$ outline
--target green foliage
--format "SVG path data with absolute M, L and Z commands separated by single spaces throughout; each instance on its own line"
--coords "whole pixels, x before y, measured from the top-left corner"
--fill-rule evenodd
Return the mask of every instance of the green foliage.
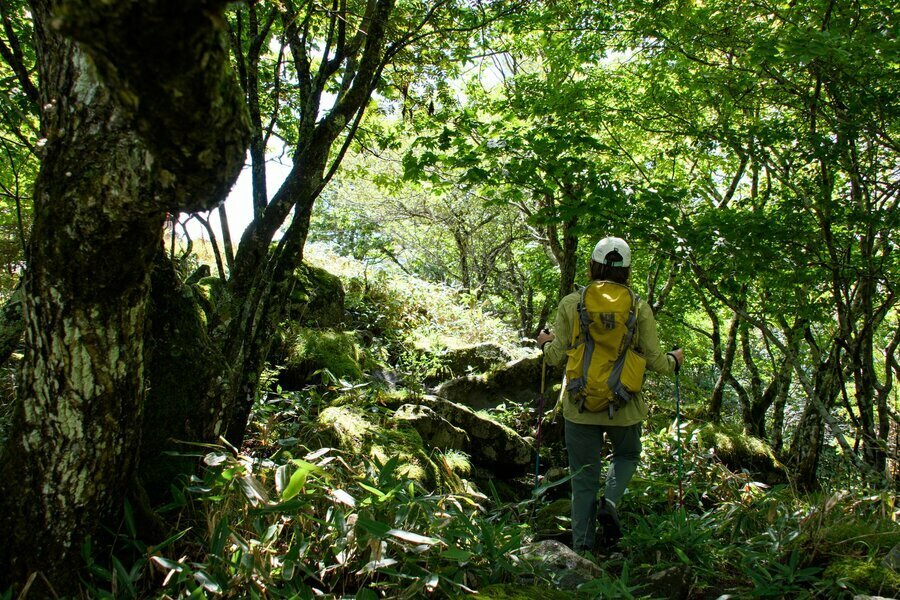
M 289 334 L 287 342 L 289 347 L 284 363 L 287 370 L 295 369 L 309 375 L 318 370 L 326 369 L 335 377 L 352 381 L 360 381 L 363 377 L 361 363 L 365 361 L 365 357 L 358 346 L 356 337 L 353 333 L 338 332 L 304 328 L 293 328 Z
M 686 419 L 682 426 L 684 509 L 677 508 L 678 464 L 670 391 L 662 382 L 648 388 L 655 414 L 645 429 L 642 465 L 621 505 L 624 558 L 614 555 L 601 564 L 604 574 L 571 594 L 557 590 L 543 567 L 520 560 L 520 550 L 536 536 L 568 529 L 569 500 L 542 500 L 554 488 L 542 489 L 537 498 L 509 503 L 494 498 L 492 504 L 459 478 L 470 475 L 467 457 L 455 451 L 425 452 L 419 435 L 392 422 L 393 411 L 417 397 L 408 387 L 389 392 L 372 383 L 350 384 L 325 369 L 301 391 L 263 393 L 254 405 L 247 438 L 241 451 L 225 446 L 196 448 L 204 469 L 176 493 L 168 517 L 179 522 L 178 538 L 154 548 L 140 542 L 127 521 L 114 560 L 107 564 L 89 548 L 85 552 L 94 597 L 182 597 L 218 594 L 276 598 L 312 598 L 316 593 L 347 597 L 456 597 L 476 591 L 488 597 L 589 597 L 662 598 L 670 595 L 652 576 L 674 572 L 692 595 L 732 594 L 737 597 L 843 597 L 889 590 L 892 575 L 875 566 L 900 539 L 893 496 L 853 491 L 807 497 L 760 481 L 754 456 L 770 456 L 765 445 L 730 428 Z M 418 335 L 509 335 L 469 302 L 470 297 L 414 280 L 406 281 L 384 272 L 349 280 L 348 297 L 355 324 L 370 326 L 368 354 L 386 362 L 396 350 Z M 500 411 L 489 415 L 523 431 L 532 427 L 534 414 L 510 402 Z M 547 466 L 564 466 L 562 451 L 554 441 L 544 445 Z M 327 422 L 347 430 L 340 450 L 321 423 Z M 486 326 L 476 334 L 464 330 L 473 314 Z M 566 479 L 555 491 L 566 494 Z M 307 329 L 306 336 L 329 334 Z
M 529 566 L 512 558 L 521 544 L 523 528 L 502 511 L 487 512 L 465 496 L 424 494 L 416 485 L 400 476 L 396 458 L 384 464 L 359 460 L 327 448 L 305 454 L 302 460 L 286 450 L 265 462 L 222 448 L 212 450 L 203 458 L 208 469 L 187 488 L 188 500 L 206 517 L 195 526 L 204 533 L 207 559 L 197 562 L 176 561 L 150 548 L 149 562 L 166 577 L 158 593 L 179 597 L 204 589 L 212 593 L 241 589 L 250 597 L 311 598 L 315 593 L 368 594 L 413 598 L 427 592 L 448 598 L 477 586 L 533 572 Z
M 0 450 L 2 450 L 6 444 L 13 419 L 16 395 L 16 371 L 18 367 L 18 360 L 10 360 L 5 364 L 0 367 Z
M 39 101 L 36 84 L 28 74 L 36 69 L 36 58 L 32 40 L 29 8 L 25 2 L 12 0 L 3 4 L 2 11 L 4 28 L 0 40 L 8 51 L 0 60 L 0 152 L 0 298 L 6 299 L 19 280 L 25 261 L 25 250 L 30 234 L 33 205 L 33 188 L 43 141 L 39 141 Z
M 579 595 L 547 587 L 524 585 L 520 583 L 514 584 L 495 584 L 487 586 L 478 590 L 478 597 L 490 600 L 569 600 L 579 597 Z

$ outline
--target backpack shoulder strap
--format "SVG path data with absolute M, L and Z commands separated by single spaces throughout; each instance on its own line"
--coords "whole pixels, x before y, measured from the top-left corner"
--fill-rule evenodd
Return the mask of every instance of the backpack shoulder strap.
M 577 306 L 577 310 L 579 325 L 579 332 L 582 339 L 582 343 L 586 343 L 591 339 L 589 333 L 590 319 L 585 306 L 585 299 L 587 291 L 591 284 L 582 287 L 579 302 Z
M 582 356 L 582 372 L 580 377 L 569 382 L 565 389 L 571 393 L 578 394 L 585 389 L 587 381 L 588 370 L 594 349 L 594 342 L 589 333 L 590 319 L 585 306 L 585 295 L 592 282 L 581 289 L 580 299 L 577 306 L 577 311 L 579 327 L 579 335 L 580 341 L 577 345 L 585 345 L 584 352 Z M 584 411 L 584 399 L 582 398 L 579 409 L 579 413 Z M 575 346 L 575 337 L 573 334 L 573 346 Z

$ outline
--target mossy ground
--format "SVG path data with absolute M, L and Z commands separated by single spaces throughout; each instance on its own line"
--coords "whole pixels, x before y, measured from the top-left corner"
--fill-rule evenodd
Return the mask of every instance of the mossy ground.
M 824 578 L 839 581 L 844 581 L 853 589 L 858 592 L 873 595 L 895 597 L 900 593 L 900 574 L 895 572 L 872 561 L 852 558 L 847 558 L 831 564 L 824 572 Z

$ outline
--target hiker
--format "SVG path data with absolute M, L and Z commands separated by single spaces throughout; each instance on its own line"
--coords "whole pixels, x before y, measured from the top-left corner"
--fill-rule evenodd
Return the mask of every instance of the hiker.
M 573 547 L 578 553 L 602 547 L 603 540 L 595 538 L 596 522 L 600 522 L 603 539 L 613 545 L 622 535 L 616 508 L 638 465 L 641 452 L 641 422 L 648 417 L 648 409 L 639 392 L 645 368 L 663 374 L 672 374 L 683 361 L 683 352 L 679 349 L 666 353 L 660 349 L 654 316 L 650 307 L 628 288 L 632 252 L 626 242 L 618 237 L 606 237 L 598 242 L 592 253 L 589 286 L 564 297 L 559 304 L 552 334 L 544 330 L 537 338 L 547 364 L 558 365 L 567 359 L 567 397 L 564 401 L 565 434 L 572 488 L 572 523 Z M 612 443 L 613 455 L 606 478 L 604 495 L 598 499 L 604 433 Z M 619 362 L 623 387 L 616 382 L 617 395 L 610 387 L 611 375 Z M 592 365 L 604 361 L 609 364 L 601 376 L 602 368 L 584 369 L 584 357 Z M 582 314 L 578 307 L 583 302 L 587 310 Z M 580 325 L 586 318 L 589 323 L 587 329 Z M 584 328 L 591 332 L 590 336 L 582 335 Z

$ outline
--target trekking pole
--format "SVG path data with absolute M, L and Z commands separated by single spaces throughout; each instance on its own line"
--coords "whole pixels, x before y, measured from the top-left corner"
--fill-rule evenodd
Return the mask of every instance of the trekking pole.
M 675 372 L 676 417 L 676 429 L 677 447 L 678 469 L 678 498 L 679 508 L 683 508 L 684 503 L 683 496 L 683 455 L 681 439 L 681 421 L 680 400 L 679 377 L 680 365 L 676 359 Z M 678 349 L 677 345 L 673 347 L 673 351 Z
M 539 477 L 540 455 L 542 422 L 545 399 L 546 360 L 542 356 L 541 388 L 539 400 L 536 435 L 536 457 L 534 483 L 534 491 L 538 489 Z

